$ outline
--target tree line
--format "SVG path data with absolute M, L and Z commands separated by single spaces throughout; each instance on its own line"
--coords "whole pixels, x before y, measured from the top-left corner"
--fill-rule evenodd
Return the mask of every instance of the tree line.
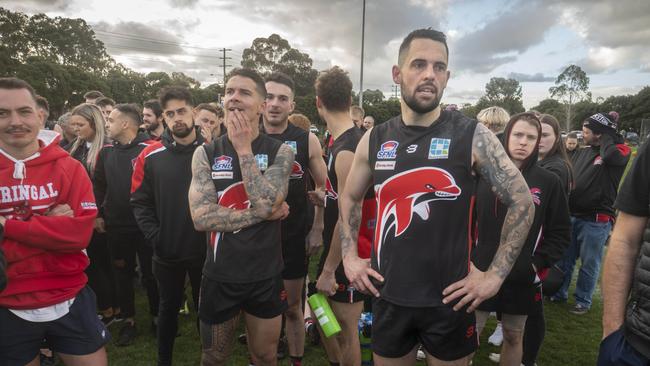
M 160 88 L 170 85 L 182 85 L 189 88 L 196 103 L 217 101 L 223 93 L 223 85 L 215 83 L 202 87 L 200 82 L 182 72 L 136 72 L 118 63 L 107 53 L 104 44 L 96 37 L 92 28 L 83 20 L 37 14 L 32 16 L 0 8 L 0 75 L 19 77 L 29 82 L 50 104 L 52 118 L 56 117 L 83 101 L 83 94 L 89 90 L 99 90 L 119 103 L 128 102 L 141 102 L 155 97 Z M 554 86 L 549 89 L 549 96 L 532 109 L 551 114 L 563 122 L 566 130 L 578 129 L 585 118 L 597 111 L 615 110 L 620 113 L 621 128 L 639 131 L 641 120 L 650 118 L 650 86 L 644 88 L 636 94 L 594 99 L 589 91 L 589 78 L 578 66 L 570 65 L 557 78 Z M 309 55 L 291 46 L 289 42 L 275 33 L 267 37 L 256 38 L 243 52 L 241 66 L 254 69 L 264 76 L 279 70 L 294 78 L 296 86 L 296 112 L 303 113 L 315 124 L 323 127 L 315 107 L 314 84 L 318 74 Z M 485 85 L 485 94 L 474 104 L 464 104 L 459 110 L 473 118 L 483 108 L 496 105 L 504 108 L 512 114 L 524 111 L 521 86 L 517 79 L 494 77 Z M 381 90 L 365 90 L 363 107 L 367 115 L 372 115 L 378 124 L 400 113 L 400 101 L 394 97 L 387 99 Z M 358 103 L 358 97 L 355 93 L 352 103 Z

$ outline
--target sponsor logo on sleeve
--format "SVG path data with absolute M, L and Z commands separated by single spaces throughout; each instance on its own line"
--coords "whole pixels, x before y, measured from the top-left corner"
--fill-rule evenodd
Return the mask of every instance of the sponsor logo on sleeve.
M 81 208 L 85 210 L 93 209 L 97 209 L 96 203 L 94 202 L 81 202 Z

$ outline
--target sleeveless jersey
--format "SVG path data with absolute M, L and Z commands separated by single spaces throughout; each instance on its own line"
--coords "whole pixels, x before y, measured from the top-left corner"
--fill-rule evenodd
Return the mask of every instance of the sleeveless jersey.
M 449 285 L 467 275 L 470 263 L 472 212 L 475 182 L 471 169 L 472 141 L 477 121 L 464 117 L 461 113 L 443 111 L 438 120 L 428 127 L 405 126 L 400 115 L 375 127 L 369 138 L 369 162 L 373 177 L 377 204 L 377 217 L 372 256 L 372 265 L 386 280 L 378 287 L 382 297 L 388 301 L 403 306 L 421 307 L 430 306 L 442 306 L 442 291 Z
M 238 283 L 244 283 L 255 282 L 274 277 L 282 271 L 283 265 L 281 245 L 280 220 L 273 221 L 263 221 L 252 226 L 233 232 L 210 232 L 209 241 L 203 275 L 215 281 Z M 238 156 L 227 136 L 222 136 L 209 145 L 204 145 L 210 166 L 212 179 L 218 194 L 218 205 L 238 210 L 251 208 L 242 178 Z M 252 149 L 259 168 L 262 173 L 273 164 L 276 155 L 282 143 L 261 133 L 252 143 Z
M 290 177 L 286 201 L 290 208 L 290 213 L 288 217 L 282 221 L 281 231 L 283 245 L 289 241 L 300 241 L 297 244 L 304 246 L 307 233 L 307 228 L 309 224 L 307 212 L 308 211 L 307 186 L 307 177 L 309 166 L 309 133 L 290 123 L 282 134 L 267 134 L 268 136 L 286 144 L 291 147 L 295 155 L 292 171 Z

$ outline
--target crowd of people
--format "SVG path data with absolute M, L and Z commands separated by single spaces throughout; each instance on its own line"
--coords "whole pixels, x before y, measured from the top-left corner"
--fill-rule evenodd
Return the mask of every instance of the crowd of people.
M 195 104 L 188 89 L 176 85 L 161 89 L 157 100 L 119 104 L 95 90 L 85 94 L 86 100 L 49 126 L 47 102 L 24 80 L 0 77 L 0 365 L 40 365 L 57 357 L 68 365 L 107 365 L 107 342 L 129 348 L 145 327 L 156 336 L 158 365 L 172 365 L 179 314 L 191 304 L 195 312 L 203 366 L 228 364 L 236 337 L 247 345 L 251 365 L 276 365 L 282 338 L 291 366 L 301 366 L 307 338 L 320 339 L 330 365 L 362 365 L 358 325 L 362 312 L 372 312 L 372 348 L 374 365 L 412 365 L 420 357 L 430 365 L 469 365 L 479 346 L 478 340 L 490 314 L 497 314 L 498 326 L 488 340 L 502 349 L 489 358 L 502 365 L 535 365 L 545 334 L 544 299 L 566 303 L 576 261 L 581 258 L 572 313 L 578 316 L 590 311 L 606 244 L 612 231 L 602 282 L 604 303 L 603 336 L 597 365 L 647 365 L 650 361 L 649 243 L 644 232 L 650 212 L 648 145 L 643 145 L 617 197 L 619 185 L 632 153 L 618 132 L 618 113 L 597 113 L 583 121 L 581 143 L 575 133 L 563 137 L 556 117 L 532 111 L 512 115 L 498 106 L 482 110 L 475 120 L 439 104 L 450 77 L 446 35 L 428 28 L 412 31 L 402 42 L 391 77 L 401 88 L 401 115 L 379 122 L 352 103 L 352 83 L 347 73 L 337 66 L 320 73 L 315 83 L 316 109 L 328 128 L 323 142 L 311 131 L 311 121 L 295 111 L 293 79 L 280 72 L 263 77 L 251 69 L 233 69 L 226 84 L 223 102 Z M 316 291 L 325 295 L 342 331 L 335 336 L 325 336 L 305 298 Z M 146 293 L 150 323 L 137 325 L 134 282 L 138 277 Z M 308 279 L 309 262 L 322 248 L 316 278 Z M 237 334 L 242 316 L 246 333 Z

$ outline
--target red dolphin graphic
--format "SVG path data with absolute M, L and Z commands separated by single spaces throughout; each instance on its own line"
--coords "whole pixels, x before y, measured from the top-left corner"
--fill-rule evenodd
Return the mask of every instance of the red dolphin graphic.
M 304 171 L 300 163 L 296 161 L 293 162 L 292 171 L 290 175 L 290 178 L 297 179 L 299 179 L 303 177 L 304 173 Z
M 398 237 L 406 231 L 411 224 L 414 213 L 418 214 L 423 220 L 427 220 L 430 213 L 429 202 L 440 200 L 455 200 L 461 193 L 461 189 L 456 184 L 452 175 L 443 169 L 431 167 L 424 167 L 405 171 L 386 180 L 377 190 L 377 202 L 378 206 L 374 245 L 376 250 L 378 263 L 382 244 L 385 237 L 391 229 L 394 229 L 394 236 Z
M 218 204 L 221 206 L 237 210 L 249 209 L 251 205 L 246 192 L 243 182 L 238 182 L 227 187 L 224 191 L 219 193 L 219 197 Z M 211 245 L 213 249 L 213 254 L 216 261 L 217 246 L 224 233 L 220 232 L 211 232 Z

